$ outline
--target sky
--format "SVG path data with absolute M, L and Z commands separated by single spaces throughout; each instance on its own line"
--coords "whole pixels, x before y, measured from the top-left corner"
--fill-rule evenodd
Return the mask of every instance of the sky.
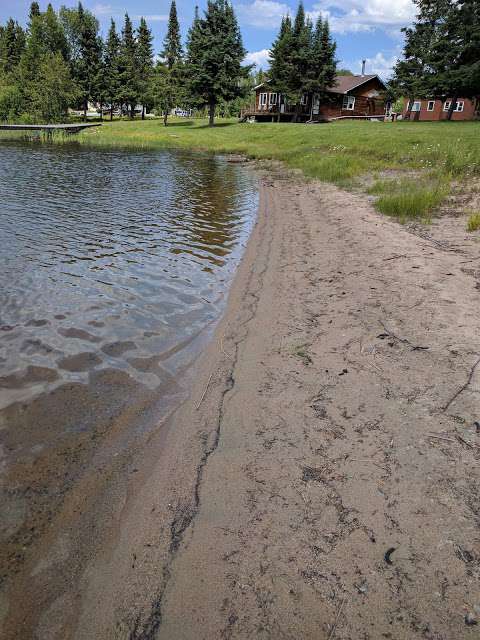
M 329 19 L 333 35 L 338 45 L 337 55 L 341 67 L 350 69 L 353 73 L 360 73 L 363 58 L 367 60 L 366 73 L 375 73 L 387 80 L 395 63 L 401 54 L 403 40 L 401 28 L 409 25 L 414 17 L 415 11 L 413 0 L 323 0 L 304 0 L 305 8 L 314 20 L 321 14 Z M 248 52 L 247 61 L 263 68 L 268 67 L 268 50 L 276 36 L 282 16 L 288 13 L 294 16 L 298 0 L 232 0 L 241 28 L 245 47 Z M 154 34 L 156 51 L 160 52 L 167 25 L 170 0 L 83 0 L 83 5 L 94 13 L 100 21 L 102 31 L 106 33 L 111 17 L 121 25 L 126 10 L 136 23 L 143 14 Z M 21 24 L 25 24 L 31 0 L 0 0 L 0 24 L 10 17 L 17 19 Z M 205 7 L 206 0 L 191 1 L 176 0 L 182 31 L 185 35 L 193 19 L 194 9 L 197 2 L 201 9 Z M 70 0 L 53 0 L 52 4 L 56 10 L 61 5 L 73 6 L 77 3 Z M 48 0 L 40 0 L 41 9 L 45 8 Z

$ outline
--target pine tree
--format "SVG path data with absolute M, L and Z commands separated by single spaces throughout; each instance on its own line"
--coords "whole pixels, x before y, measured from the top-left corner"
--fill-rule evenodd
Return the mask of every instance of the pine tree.
M 269 58 L 270 62 L 269 77 L 272 90 L 283 96 L 287 99 L 291 94 L 291 90 L 290 81 L 292 76 L 293 62 L 292 58 L 293 38 L 293 33 L 291 20 L 289 16 L 285 16 L 282 20 L 280 31 L 278 37 L 272 45 Z M 278 118 L 281 118 L 279 113 Z
M 0 33 L 0 70 L 4 73 L 11 73 L 18 65 L 25 48 L 25 33 L 18 23 L 10 18 L 5 26 Z
M 120 72 L 119 68 L 120 60 L 120 38 L 117 33 L 115 23 L 112 18 L 105 46 L 104 55 L 104 81 L 106 98 L 110 105 L 110 120 L 113 120 L 113 114 L 114 106 L 119 97 L 120 87 Z
M 78 17 L 80 29 L 80 54 L 76 71 L 76 79 L 79 85 L 81 91 L 84 115 L 84 120 L 86 120 L 89 100 L 96 100 L 101 95 L 102 51 L 102 42 L 98 34 L 98 22 L 88 19 L 85 11 L 79 1 L 78 10 Z
M 127 106 L 130 110 L 130 118 L 134 118 L 135 108 L 138 98 L 137 52 L 137 44 L 134 35 L 132 23 L 128 14 L 125 14 L 125 20 L 122 35 L 119 60 L 121 93 L 121 99 Z
M 148 100 L 150 90 L 150 86 L 153 74 L 153 48 L 152 43 L 153 39 L 152 34 L 144 18 L 142 17 L 139 25 L 137 41 L 137 69 L 138 77 L 139 95 L 142 105 L 142 120 L 145 119 L 145 105 Z
M 172 0 L 169 16 L 168 28 L 166 37 L 165 37 L 163 50 L 161 55 L 164 59 L 167 66 L 170 70 L 182 60 L 183 56 L 183 51 L 181 42 L 180 27 L 178 20 L 176 5 L 175 0 Z M 198 13 L 198 7 L 196 9 Z
M 34 0 L 31 4 L 29 14 L 29 21 L 31 22 L 33 18 L 40 16 L 40 10 L 39 3 L 35 1 Z
M 215 110 L 219 100 L 230 101 L 243 92 L 240 81 L 248 76 L 250 69 L 242 66 L 242 62 L 246 54 L 237 21 L 232 7 L 228 0 L 209 0 L 205 17 L 201 19 L 196 17 L 189 36 L 187 59 L 187 67 L 189 86 L 192 95 L 209 108 L 209 125 L 214 126 Z
M 183 97 L 183 89 L 185 82 L 185 77 L 183 59 L 183 50 L 181 42 L 180 27 L 178 20 L 176 5 L 175 0 L 173 0 L 171 4 L 167 34 L 164 41 L 163 51 L 161 55 L 165 62 L 157 66 L 156 72 L 155 91 L 157 108 L 163 112 L 164 121 L 164 125 L 167 126 L 169 113 Z M 196 8 L 196 16 L 198 20 L 198 8 Z

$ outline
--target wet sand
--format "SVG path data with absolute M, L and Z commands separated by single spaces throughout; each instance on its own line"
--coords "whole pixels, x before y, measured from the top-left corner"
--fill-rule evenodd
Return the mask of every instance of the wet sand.
M 98 489 L 103 467 L 79 484 L 53 526 L 45 530 L 37 557 L 26 559 L 25 568 L 2 605 L 5 638 L 191 640 L 268 638 L 337 639 L 443 639 L 475 638 L 480 620 L 479 466 L 480 436 L 478 432 L 480 383 L 479 246 L 462 231 L 462 222 L 440 221 L 429 231 L 401 227 L 375 213 L 364 197 L 278 175 L 263 179 L 258 219 L 230 293 L 228 308 L 212 341 L 195 365 L 189 400 L 148 434 L 147 446 L 127 466 L 119 460 L 115 488 L 107 497 Z M 127 392 L 122 420 L 132 420 Z M 89 518 L 77 518 L 88 503 Z

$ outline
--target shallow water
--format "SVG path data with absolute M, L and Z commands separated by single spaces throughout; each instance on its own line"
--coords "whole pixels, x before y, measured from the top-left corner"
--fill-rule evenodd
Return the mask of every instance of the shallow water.
M 257 207 L 256 177 L 247 166 L 229 163 L 225 158 L 181 152 L 130 152 L 22 143 L 0 143 L 0 582 L 18 574 L 23 564 L 38 554 L 34 545 L 55 531 L 77 531 L 81 549 L 81 531 L 102 530 L 101 518 L 127 481 L 133 461 L 159 423 L 187 395 L 190 366 L 221 315 L 231 281 L 254 221 Z M 82 509 L 70 507 L 78 499 Z
M 159 153 L 132 153 L 34 145 L 1 145 L 0 156 L 0 409 L 16 401 L 26 401 L 66 381 L 86 381 L 92 369 L 118 368 L 152 389 L 158 385 L 158 374 L 151 372 L 152 357 L 159 359 L 170 374 L 175 374 L 181 350 L 219 316 L 227 287 L 250 229 L 256 205 L 255 181 L 250 171 L 220 158 L 167 151 Z

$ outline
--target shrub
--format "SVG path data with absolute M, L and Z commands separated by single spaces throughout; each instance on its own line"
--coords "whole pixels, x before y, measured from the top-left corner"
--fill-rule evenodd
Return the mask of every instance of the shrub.
M 470 215 L 467 225 L 467 231 L 472 232 L 473 232 L 480 229 L 480 213 L 474 213 Z

